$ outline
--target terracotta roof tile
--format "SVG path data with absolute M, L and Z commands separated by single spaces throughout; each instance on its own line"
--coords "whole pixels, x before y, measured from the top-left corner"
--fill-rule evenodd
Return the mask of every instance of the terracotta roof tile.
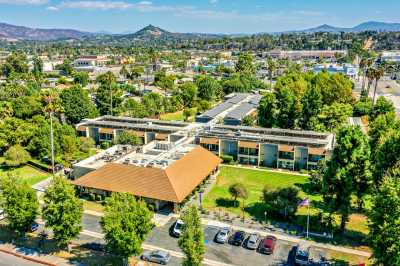
M 221 159 L 212 153 L 202 147 L 198 146 L 164 170 L 159 168 L 142 167 L 133 165 L 128 165 L 113 163 L 108 164 L 94 171 L 87 174 L 73 182 L 74 185 L 115 192 L 126 192 L 138 196 L 173 202 L 182 202 L 192 191 L 199 184 L 221 163 Z

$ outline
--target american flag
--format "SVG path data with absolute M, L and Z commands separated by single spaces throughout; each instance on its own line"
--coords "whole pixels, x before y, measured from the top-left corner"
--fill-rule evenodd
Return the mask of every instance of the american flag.
M 300 202 L 298 206 L 301 206 L 299 207 L 304 206 L 309 206 L 310 204 L 310 202 L 308 198 L 306 198 Z

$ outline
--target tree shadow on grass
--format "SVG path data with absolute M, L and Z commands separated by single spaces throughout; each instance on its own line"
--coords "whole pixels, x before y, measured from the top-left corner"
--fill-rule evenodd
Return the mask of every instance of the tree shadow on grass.
M 256 202 L 246 206 L 244 210 L 251 216 L 257 220 L 258 222 L 262 222 L 265 221 L 265 211 L 267 211 L 267 209 L 266 205 L 262 202 Z
M 239 207 L 239 201 L 231 199 L 223 198 L 218 198 L 217 200 L 216 198 L 216 203 L 217 207 L 232 208 Z

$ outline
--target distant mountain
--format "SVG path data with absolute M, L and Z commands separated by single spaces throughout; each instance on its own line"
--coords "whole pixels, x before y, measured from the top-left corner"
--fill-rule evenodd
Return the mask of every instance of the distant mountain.
M 370 21 L 368 22 L 362 23 L 356 26 L 351 28 L 347 28 L 337 27 L 325 24 L 317 27 L 303 30 L 292 31 L 284 32 L 285 33 L 306 33 L 327 32 L 331 33 L 348 32 L 359 32 L 368 31 L 389 32 L 400 31 L 400 23 L 388 23 L 382 22 Z
M 118 37 L 125 39 L 129 39 L 133 41 L 138 41 L 163 40 L 186 40 L 204 38 L 209 38 L 207 39 L 216 38 L 220 38 L 225 35 L 219 34 L 215 34 L 193 33 L 173 33 L 152 25 L 149 25 L 134 33 L 126 34 L 122 34 Z
M 44 41 L 48 41 L 64 39 L 79 39 L 88 36 L 93 35 L 92 33 L 82 32 L 77 30 L 67 29 L 46 29 L 32 28 L 21 26 L 17 26 L 5 23 L 0 23 L 0 38 L 7 39 L 27 40 Z

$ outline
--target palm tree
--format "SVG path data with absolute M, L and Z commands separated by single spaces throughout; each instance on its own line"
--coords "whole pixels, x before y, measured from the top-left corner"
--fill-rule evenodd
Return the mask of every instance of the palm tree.
M 51 154 L 52 172 L 54 176 L 54 143 L 53 122 L 53 117 L 54 113 L 62 112 L 62 108 L 59 96 L 56 90 L 47 90 L 45 92 L 44 90 L 42 97 L 46 104 L 43 111 L 49 115 L 50 123 L 50 134 L 51 150 Z
M 272 90 L 272 79 L 277 67 L 276 63 L 270 58 L 267 61 L 267 66 L 269 75 L 270 83 L 270 87 Z
M 366 95 L 369 97 L 370 88 L 372 84 L 374 79 L 375 79 L 375 69 L 373 68 L 368 68 L 366 71 L 366 76 L 368 80 L 367 91 Z
M 381 67 L 377 67 L 379 68 L 375 69 L 374 74 L 375 84 L 373 98 L 373 102 L 375 105 L 375 102 L 376 92 L 379 80 L 383 77 L 385 72 L 383 68 Z

